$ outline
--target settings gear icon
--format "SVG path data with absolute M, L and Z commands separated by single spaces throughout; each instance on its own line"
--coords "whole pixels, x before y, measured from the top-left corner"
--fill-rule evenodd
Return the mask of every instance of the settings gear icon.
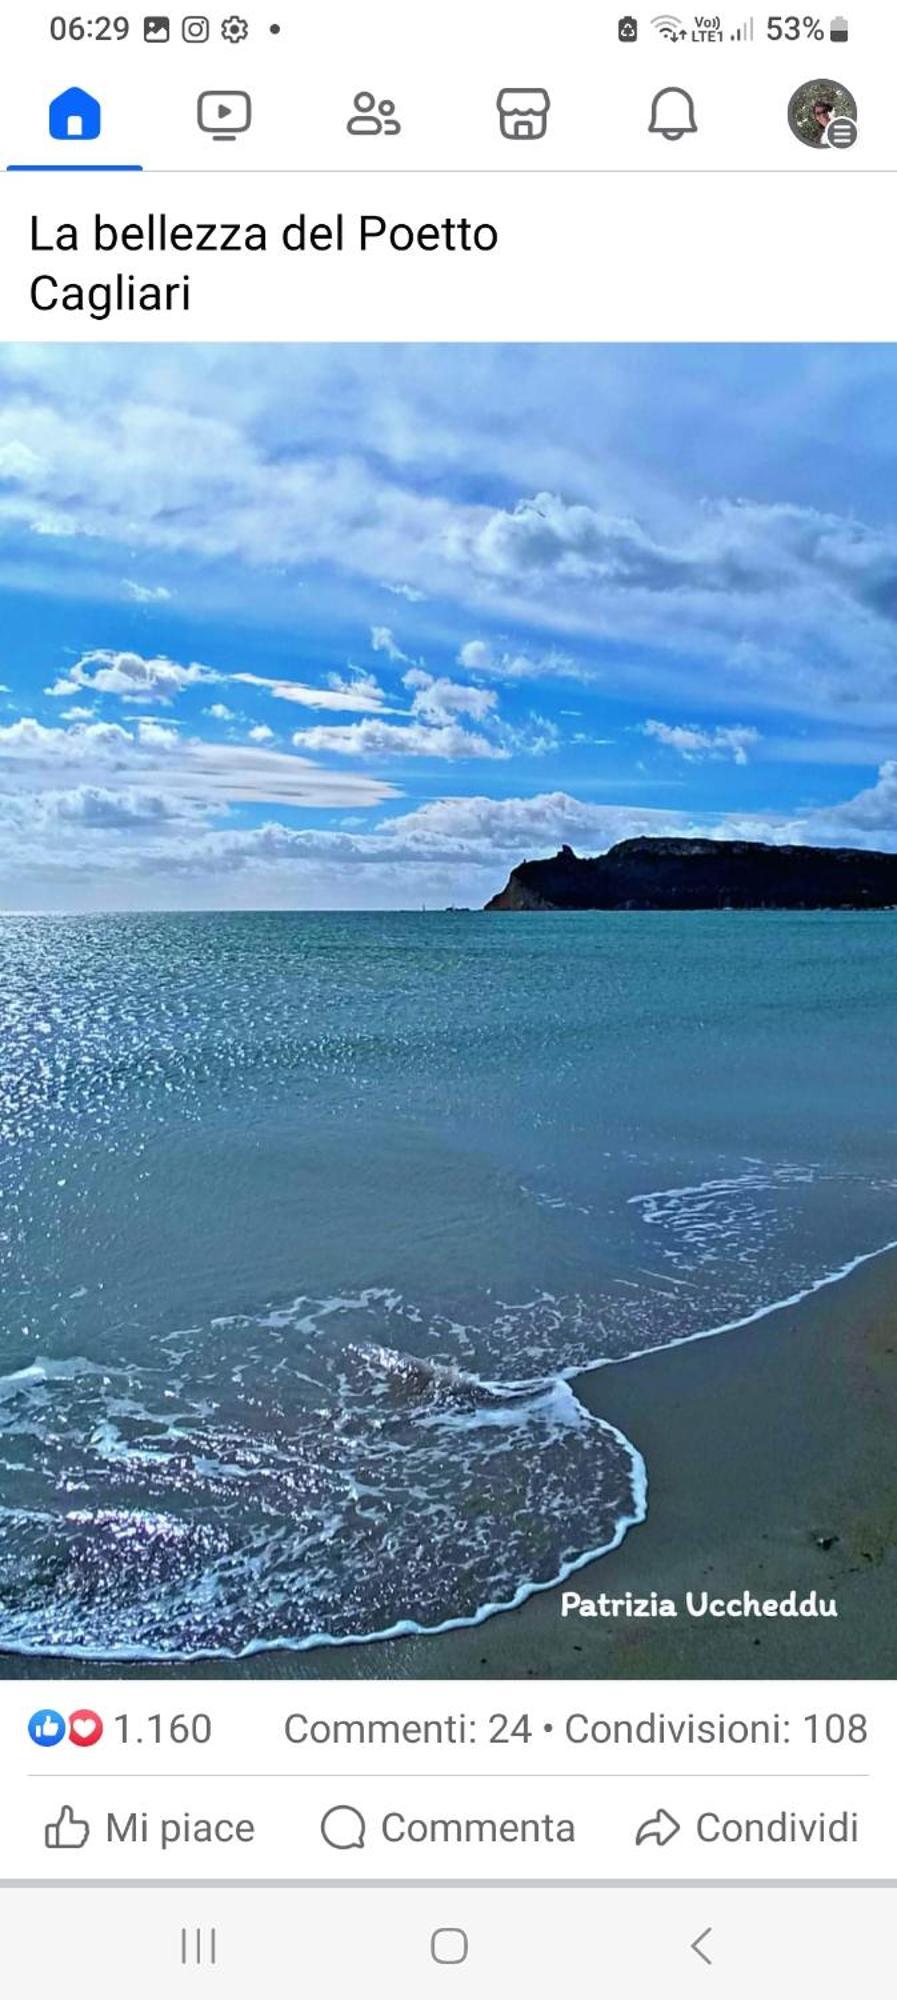
M 244 18 L 234 14 L 227 17 L 222 21 L 221 29 L 222 37 L 231 44 L 237 44 L 242 42 L 247 38 L 249 31 L 249 24 Z

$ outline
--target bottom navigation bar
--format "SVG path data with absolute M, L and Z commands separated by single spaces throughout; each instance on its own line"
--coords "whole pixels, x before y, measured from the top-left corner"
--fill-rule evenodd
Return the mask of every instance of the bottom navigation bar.
M 560 1980 L 587 1984 L 589 1992 L 620 1991 L 640 1996 L 662 1991 L 666 2000 L 685 2000 L 702 1988 L 733 2000 L 753 2000 L 762 1983 L 777 1992 L 813 1990 L 816 2000 L 840 2000 L 848 1982 L 876 1990 L 897 1916 L 897 1885 L 861 1888 L 673 1886 L 603 1888 L 587 1885 L 506 1887 L 462 1884 L 246 1887 L 125 1888 L 96 1886 L 0 1889 L 4 1958 L 11 1986 L 38 1991 L 90 1992 L 91 2000 L 154 1999 L 170 1979 L 189 1992 L 198 1981 L 219 2000 L 244 2000 L 248 1982 L 301 1992 L 312 1979 L 336 2000 L 367 1990 L 409 1999 L 436 1992 L 457 2000 L 489 2000 L 512 1985 L 516 2000 L 536 2000 Z

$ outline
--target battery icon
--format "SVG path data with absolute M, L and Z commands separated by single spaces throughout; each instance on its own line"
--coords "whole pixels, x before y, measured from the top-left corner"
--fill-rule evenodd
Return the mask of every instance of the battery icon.
M 830 37 L 833 42 L 846 43 L 849 38 L 849 27 L 847 18 L 843 16 L 836 16 L 831 20 Z

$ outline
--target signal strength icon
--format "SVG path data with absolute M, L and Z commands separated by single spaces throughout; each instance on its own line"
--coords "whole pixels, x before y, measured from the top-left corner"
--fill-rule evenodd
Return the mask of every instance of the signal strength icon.
M 730 35 L 730 40 L 737 42 L 752 42 L 754 38 L 754 17 L 749 17 L 742 25 Z

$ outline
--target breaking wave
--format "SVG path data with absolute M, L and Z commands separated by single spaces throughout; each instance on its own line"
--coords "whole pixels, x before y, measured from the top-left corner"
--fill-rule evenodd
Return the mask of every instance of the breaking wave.
M 382 1288 L 217 1319 L 150 1339 L 145 1364 L 80 1357 L 38 1359 L 0 1379 L 0 1493 L 15 1479 L 16 1505 L 0 1506 L 0 1649 L 86 1659 L 180 1661 L 357 1642 L 478 1623 L 563 1580 L 571 1571 L 615 1548 L 647 1512 L 647 1473 L 636 1444 L 584 1408 L 571 1384 L 576 1375 L 746 1324 L 839 1279 L 895 1243 L 868 1248 L 819 1276 L 800 1275 L 779 1255 L 777 1296 L 762 1297 L 755 1266 L 783 1202 L 813 1179 L 804 1168 L 765 1171 L 751 1162 L 741 1176 L 634 1196 L 631 1207 L 660 1254 L 634 1281 L 615 1279 L 601 1299 L 538 1297 L 514 1306 L 490 1301 L 480 1323 L 450 1321 Z M 721 1311 L 708 1322 L 706 1289 L 693 1281 L 716 1257 L 729 1276 L 711 1292 Z M 512 1360 L 524 1379 L 507 1380 Z
M 37 1363 L 0 1383 L 0 1452 L 28 1471 L 29 1503 L 0 1511 L 0 1647 L 108 1659 L 184 1659 L 245 1653 L 276 1644 L 300 1648 L 476 1622 L 551 1584 L 586 1558 L 616 1545 L 645 1511 L 645 1474 L 639 1454 L 618 1431 L 587 1413 L 564 1380 L 510 1388 L 381 1345 L 353 1343 L 323 1362 L 314 1381 L 291 1353 L 297 1328 L 333 1317 L 334 1303 L 299 1301 L 289 1315 L 217 1323 L 218 1363 L 229 1389 L 216 1407 L 133 1370 L 104 1372 L 92 1364 Z M 353 1317 L 383 1309 L 382 1296 L 341 1303 Z M 280 1358 L 260 1368 L 260 1335 Z

